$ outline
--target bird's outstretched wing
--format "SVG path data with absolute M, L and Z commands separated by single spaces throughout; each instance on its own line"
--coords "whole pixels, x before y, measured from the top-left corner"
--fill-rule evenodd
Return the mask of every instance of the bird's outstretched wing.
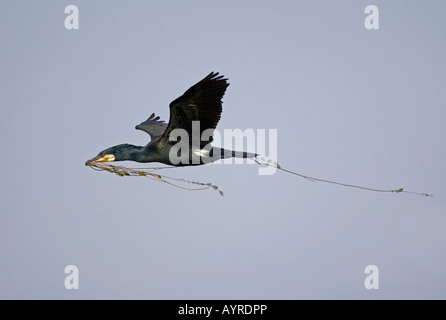
M 158 120 L 161 118 L 158 116 L 154 117 L 156 116 L 153 112 L 150 117 L 145 121 L 135 126 L 135 129 L 144 131 L 150 135 L 152 140 L 153 140 L 162 136 L 168 125 L 162 120 Z
M 170 118 L 166 129 L 160 139 L 160 143 L 165 143 L 169 140 L 169 136 L 172 130 L 179 128 L 186 130 L 190 137 L 192 137 L 192 121 L 200 121 L 200 137 L 204 130 L 209 129 L 215 129 L 220 119 L 222 111 L 222 98 L 229 84 L 222 74 L 220 77 L 218 73 L 212 72 L 199 82 L 190 88 L 180 97 L 170 103 Z M 202 142 L 202 147 L 209 142 Z

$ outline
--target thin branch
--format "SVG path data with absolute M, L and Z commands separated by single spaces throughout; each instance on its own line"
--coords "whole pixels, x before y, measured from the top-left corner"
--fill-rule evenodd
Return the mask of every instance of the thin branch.
M 303 178 L 312 181 L 317 181 L 327 183 L 334 184 L 347 187 L 356 188 L 371 191 L 377 192 L 398 193 L 403 193 L 401 192 L 424 196 L 433 197 L 433 194 L 415 192 L 411 191 L 407 191 L 402 188 L 396 189 L 379 189 L 350 184 L 342 183 L 340 182 L 323 179 L 308 176 L 295 172 L 282 168 L 278 163 L 273 161 L 269 159 L 259 158 L 267 163 L 260 163 L 259 161 L 255 160 L 256 163 L 260 165 L 264 165 L 276 168 L 280 170 Z

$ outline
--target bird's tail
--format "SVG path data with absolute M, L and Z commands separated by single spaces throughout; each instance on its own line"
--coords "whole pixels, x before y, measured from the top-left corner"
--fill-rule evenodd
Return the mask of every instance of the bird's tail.
M 247 152 L 241 151 L 234 151 L 225 149 L 221 149 L 221 159 L 230 158 L 254 158 L 258 156 L 258 154 L 254 153 Z

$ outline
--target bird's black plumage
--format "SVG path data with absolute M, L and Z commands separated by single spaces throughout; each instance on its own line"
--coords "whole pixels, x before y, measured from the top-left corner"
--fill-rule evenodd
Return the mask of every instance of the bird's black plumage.
M 192 139 L 189 139 L 189 160 L 193 156 L 194 152 L 203 153 L 202 149 L 212 141 L 212 135 L 221 117 L 222 109 L 222 98 L 229 84 L 224 76 L 217 73 L 212 72 L 190 88 L 181 96 L 170 103 L 170 116 L 168 125 L 153 113 L 148 119 L 135 127 L 136 129 L 144 131 L 151 136 L 151 140 L 147 145 L 143 147 L 126 144 L 118 145 L 107 149 L 101 152 L 94 158 L 85 163 L 96 161 L 113 161 L 130 160 L 140 162 L 158 162 L 178 166 L 203 164 L 208 162 L 201 160 L 197 163 L 188 162 L 179 164 L 171 162 L 171 149 L 178 141 L 174 139 L 169 139 L 174 129 L 183 129 L 191 138 L 193 133 L 193 121 L 199 121 L 199 150 L 193 150 L 198 146 L 192 145 Z M 227 150 L 215 147 L 210 150 L 206 150 L 208 155 L 214 156 L 210 162 L 229 157 L 253 158 L 257 154 Z M 201 141 L 202 134 L 206 129 L 209 137 L 208 141 Z
M 225 78 L 217 73 L 211 72 L 209 75 L 186 91 L 182 96 L 170 103 L 170 116 L 169 123 L 160 141 L 165 142 L 168 138 L 171 131 L 176 128 L 181 128 L 186 130 L 189 135 L 192 135 L 192 121 L 200 121 L 200 137 L 205 129 L 215 129 L 221 117 L 222 109 L 222 98 L 229 84 Z
M 154 117 L 156 116 L 153 112 L 152 114 L 147 120 L 136 126 L 135 125 L 135 129 L 144 131 L 150 135 L 152 140 L 156 139 L 161 137 L 166 129 L 167 125 L 163 120 L 158 120 L 161 118 L 158 116 Z

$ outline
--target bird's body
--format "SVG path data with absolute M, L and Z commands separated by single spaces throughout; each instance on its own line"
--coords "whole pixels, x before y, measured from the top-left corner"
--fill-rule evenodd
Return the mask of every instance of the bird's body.
M 87 165 L 92 162 L 115 161 L 129 160 L 139 162 L 157 162 L 177 166 L 200 165 L 229 157 L 254 158 L 257 154 L 228 150 L 211 146 L 213 132 L 217 125 L 222 113 L 222 104 L 221 100 L 229 83 L 224 77 L 213 72 L 186 91 L 182 96 L 170 103 L 170 118 L 167 124 L 153 114 L 145 121 L 134 128 L 144 131 L 151 136 L 151 141 L 145 146 L 136 146 L 128 144 L 122 144 L 107 149 L 101 152 L 94 158 L 86 162 Z

